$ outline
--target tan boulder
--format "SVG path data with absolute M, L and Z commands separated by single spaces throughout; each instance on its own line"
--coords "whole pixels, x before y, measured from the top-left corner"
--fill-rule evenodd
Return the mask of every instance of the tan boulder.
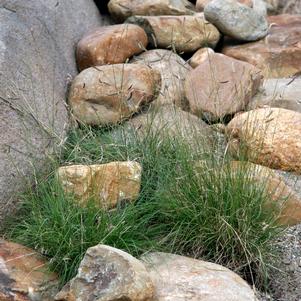
M 264 107 L 275 107 L 287 109 L 295 111 L 301 113 L 301 78 L 296 78 L 292 79 L 268 79 L 264 81 L 263 87 L 254 97 L 249 103 L 247 107 L 248 110 Z
M 108 4 L 108 8 L 110 13 L 112 17 L 118 21 L 123 21 L 129 17 L 135 15 L 155 16 L 160 15 L 189 15 L 194 13 L 194 5 L 187 0 L 111 0 Z
M 139 163 L 131 161 L 126 162 L 112 162 L 107 164 L 91 165 L 73 165 L 60 167 L 57 172 L 58 179 L 66 193 L 73 193 L 80 205 L 85 205 L 88 200 L 93 198 L 99 208 L 111 208 L 116 206 L 118 202 L 125 200 L 134 200 L 138 197 L 140 190 L 142 168 Z
M 234 42 L 228 41 L 222 52 L 226 55 L 252 64 L 261 69 L 266 77 L 271 78 L 283 78 L 292 76 L 301 72 L 301 15 L 280 15 L 276 16 L 270 16 L 268 19 L 270 26 L 269 33 L 265 39 L 255 42 L 238 45 Z
M 154 70 L 145 65 L 139 64 L 118 64 L 114 65 L 110 65 L 93 67 L 83 70 L 80 74 L 75 77 L 71 86 L 69 97 L 69 102 L 72 112 L 78 121 L 92 125 L 105 125 L 117 123 L 137 112 L 143 104 L 147 104 L 156 98 L 158 90 L 160 87 L 160 74 Z
M 203 61 L 197 68 L 189 72 L 185 82 L 185 93 L 189 103 L 191 112 L 197 116 L 201 116 L 209 120 L 218 120 L 229 114 L 233 114 L 244 109 L 261 84 L 262 77 L 260 71 L 252 65 L 241 61 L 236 60 L 221 54 L 215 53 L 210 55 L 208 60 Z
M 223 266 L 208 262 L 177 255 L 157 252 L 147 254 L 141 258 L 149 272 L 155 288 L 155 301 L 162 301 L 214 301 L 221 300 L 226 301 L 258 301 L 254 292 L 244 280 L 236 274 Z
M 171 104 L 175 104 L 179 107 L 184 108 L 187 106 L 184 101 L 184 82 L 188 72 L 191 68 L 180 56 L 173 52 L 168 50 L 160 49 L 156 49 L 145 52 L 134 58 L 131 62 L 136 63 L 142 63 L 157 71 L 161 74 L 161 88 L 158 97 L 152 102 L 152 106 Z
M 2 240 L 0 240 L 0 269 L 1 273 L 0 290 L 0 300 L 3 301 L 53 301 L 54 297 L 58 290 L 59 283 L 57 275 L 48 271 L 47 262 L 43 257 L 33 250 L 18 244 Z
M 301 174 L 301 113 L 279 108 L 261 108 L 240 114 L 233 118 L 227 126 L 226 131 L 229 141 L 229 149 L 234 153 L 238 153 L 242 152 L 247 157 L 249 161 L 276 169 L 280 169 L 286 171 L 294 171 Z
M 135 54 L 138 54 L 144 50 L 148 43 L 148 39 L 146 33 L 141 27 L 131 24 L 119 24 L 121 25 L 104 26 L 89 32 L 78 42 L 76 53 L 78 69 L 82 70 L 92 66 L 98 66 L 108 64 L 114 64 L 123 63 Z
M 200 12 L 203 12 L 206 5 L 212 1 L 213 0 L 197 0 L 196 5 L 196 10 Z M 238 0 L 239 3 L 246 5 L 250 7 L 254 6 L 253 5 L 253 1 L 251 0 Z
M 170 48 L 179 52 L 192 52 L 204 46 L 215 47 L 220 38 L 220 34 L 216 27 L 206 21 L 203 14 L 200 13 L 193 16 L 135 16 L 130 18 L 125 22 L 136 24 L 142 27 L 146 32 L 152 46 L 162 48 Z
M 196 68 L 198 66 L 206 60 L 208 59 L 209 55 L 213 54 L 214 52 L 211 48 L 203 47 L 205 48 L 201 48 L 195 52 L 191 58 L 190 57 L 189 63 L 192 68 Z
M 138 301 L 151 301 L 153 296 L 153 284 L 147 271 L 143 264 L 138 260 L 127 253 L 112 247 L 104 245 L 98 245 L 88 249 L 79 267 L 77 275 L 70 281 L 56 297 L 55 300 L 60 301 Z

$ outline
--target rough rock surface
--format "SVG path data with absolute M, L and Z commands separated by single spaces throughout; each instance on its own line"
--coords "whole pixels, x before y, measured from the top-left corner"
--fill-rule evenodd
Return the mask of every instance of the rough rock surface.
M 226 268 L 216 264 L 182 256 L 164 253 L 151 253 L 142 257 L 142 260 L 145 264 L 151 276 L 155 289 L 155 300 L 158 301 L 206 301 L 217 301 L 221 300 L 226 301 L 257 301 L 254 293 L 247 283 L 235 273 Z
M 226 128 L 226 133 L 230 140 L 229 143 L 230 150 L 235 153 L 242 151 L 247 156 L 249 161 L 276 169 L 280 169 L 286 171 L 294 171 L 301 174 L 301 113 L 279 108 L 262 108 L 240 114 L 233 118 Z
M 139 163 L 131 161 L 126 162 L 112 162 L 107 164 L 91 165 L 73 165 L 60 167 L 57 172 L 58 178 L 64 190 L 69 193 L 73 193 L 79 202 L 79 203 L 84 205 L 87 201 L 87 200 L 92 198 L 100 208 L 111 208 L 116 206 L 119 201 L 128 200 L 134 200 L 138 197 L 140 190 L 142 168 Z
M 216 120 L 222 118 L 226 115 L 235 113 L 244 109 L 252 97 L 256 92 L 261 83 L 262 77 L 259 70 L 252 65 L 241 61 L 236 60 L 221 54 L 214 53 L 210 55 L 209 59 L 204 61 L 196 68 L 188 73 L 185 83 L 185 93 L 189 103 L 191 112 L 196 115 L 201 116 L 209 120 Z
M 258 13 L 254 10 L 233 0 L 213 0 L 206 6 L 204 12 L 206 19 L 217 27 L 224 34 L 239 40 L 244 41 L 255 41 L 260 39 L 266 36 L 268 32 L 268 23 L 264 15 Z
M 265 77 L 274 78 L 283 78 L 292 76 L 301 72 L 301 15 L 278 15 L 269 17 L 268 20 L 270 24 L 269 34 L 266 38 L 260 41 L 238 45 L 235 43 L 229 41 L 222 51 L 224 54 L 243 61 L 246 61 L 254 65 L 263 70 Z
M 85 124 L 96 125 L 104 125 L 117 123 L 138 111 L 142 105 L 151 102 L 157 95 L 158 89 L 160 89 L 160 74 L 154 70 L 145 65 L 139 64 L 116 64 L 114 65 L 109 65 L 93 67 L 83 70 L 80 74 L 75 77 L 70 90 L 69 98 L 69 102 L 72 112 L 77 119 Z
M 147 35 L 141 27 L 131 24 L 121 24 L 119 25 L 103 26 L 88 33 L 80 40 L 77 46 L 77 52 L 76 52 L 78 68 L 81 70 L 92 66 L 96 66 L 108 64 L 114 64 L 123 63 L 133 55 L 141 53 L 146 47 L 148 43 Z
M 301 113 L 301 78 L 296 78 L 294 79 L 268 79 L 264 81 L 263 87 L 260 92 L 255 95 L 253 99 L 249 103 L 247 109 L 250 110 L 266 106 L 282 108 L 292 110 Z
M 21 245 L 6 241 L 0 239 L 0 273 L 1 277 L 0 284 L 0 301 L 53 301 L 54 297 L 58 290 L 58 279 L 56 274 L 48 272 L 46 264 L 47 264 L 45 259 L 33 250 L 25 247 Z
M 157 106 L 169 104 L 173 104 L 184 109 L 186 108 L 186 104 L 184 101 L 184 82 L 188 72 L 192 69 L 180 56 L 173 52 L 168 50 L 160 49 L 153 50 L 147 51 L 134 58 L 131 62 L 135 63 L 142 63 L 157 71 L 161 74 L 161 88 L 158 97 L 152 103 L 152 107 L 153 105 Z
M 65 129 L 68 122 L 65 98 L 70 75 L 73 76 L 76 72 L 76 66 L 74 56 L 74 46 L 83 33 L 89 28 L 102 25 L 103 20 L 92 0 L 51 0 L 47 1 L 25 0 L 2 0 L 0 6 L 0 79 L 1 83 L 0 96 L 0 221 L 15 208 L 18 198 L 15 196 L 31 183 L 33 176 L 33 164 L 40 173 L 46 168 L 45 159 L 53 150 L 55 146 L 65 138 Z
M 56 297 L 55 300 L 60 301 L 138 301 L 151 301 L 153 296 L 153 285 L 149 275 L 144 266 L 140 261 L 128 254 L 122 251 L 109 246 L 102 245 L 98 245 L 88 249 L 84 258 L 81 263 L 76 277 L 71 280 Z
M 149 37 L 149 41 L 154 47 L 175 49 L 178 52 L 192 52 L 202 47 L 206 46 L 214 48 L 220 39 L 220 34 L 216 27 L 205 20 L 203 14 L 200 13 L 193 16 L 135 16 L 130 18 L 125 22 L 136 24 L 144 28 Z
M 196 10 L 200 12 L 203 12 L 206 5 L 210 3 L 213 0 L 197 0 L 196 3 Z M 251 0 L 238 0 L 239 3 L 246 5 L 250 7 L 254 6 L 253 5 L 253 1 Z
M 203 47 L 205 48 L 201 48 L 195 52 L 191 58 L 190 57 L 189 64 L 190 64 L 192 68 L 196 68 L 198 66 L 206 60 L 208 59 L 209 55 L 213 54 L 214 52 L 211 48 Z
M 123 21 L 129 17 L 135 15 L 143 15 L 148 16 L 155 15 L 153 16 L 162 15 L 190 15 L 194 13 L 194 5 L 187 0 L 110 0 L 108 5 L 109 11 L 113 18 L 119 21 Z

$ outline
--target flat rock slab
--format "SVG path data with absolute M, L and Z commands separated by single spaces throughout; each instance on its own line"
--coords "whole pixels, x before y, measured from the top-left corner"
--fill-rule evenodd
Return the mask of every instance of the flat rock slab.
M 138 301 L 151 301 L 153 296 L 153 286 L 150 277 L 143 264 L 138 260 L 127 253 L 109 246 L 102 245 L 98 245 L 88 249 L 79 267 L 77 275 L 70 281 L 56 297 L 55 300 L 60 301 Z
M 265 77 L 272 78 L 285 78 L 301 73 L 301 15 L 286 15 L 268 16 L 268 19 L 270 26 L 269 33 L 265 39 L 255 42 L 238 45 L 232 41 L 228 41 L 222 51 L 226 55 L 244 61 L 248 62 L 256 66 L 262 70 Z
M 192 52 L 202 47 L 206 46 L 214 48 L 220 39 L 220 34 L 215 26 L 206 21 L 203 14 L 199 13 L 192 16 L 135 16 L 127 19 L 126 22 L 139 25 L 145 30 L 148 35 L 150 43 L 153 47 L 164 48 L 169 48 L 177 51 L 178 52 Z
M 49 272 L 46 259 L 33 250 L 18 244 L 2 240 L 0 240 L 0 301 L 53 301 L 55 295 L 58 291 L 59 282 L 56 274 Z
M 150 253 L 141 258 L 150 274 L 155 287 L 155 296 L 154 300 L 159 301 L 222 301 L 257 301 L 255 294 L 246 282 L 236 274 L 226 268 L 216 264 L 181 256 L 164 253 Z
M 268 23 L 264 15 L 258 13 L 253 9 L 241 4 L 234 0 L 213 0 L 206 5 L 204 11 L 205 16 L 207 20 L 216 26 L 222 33 L 238 40 L 245 41 L 255 41 L 260 39 L 266 36 L 268 32 Z
M 284 171 L 293 171 L 299 174 L 301 173 L 301 113 L 279 108 L 262 108 L 239 114 L 230 121 L 226 128 L 226 134 L 229 139 L 229 146 L 233 153 L 238 153 L 241 151 L 247 156 L 249 161 L 275 169 L 280 169 Z
M 261 84 L 262 78 L 260 71 L 252 65 L 238 60 L 233 59 L 222 54 L 212 53 L 196 68 L 189 72 L 185 82 L 185 95 L 189 102 L 191 112 L 196 115 L 212 121 L 220 119 L 229 114 L 235 113 L 244 109 Z

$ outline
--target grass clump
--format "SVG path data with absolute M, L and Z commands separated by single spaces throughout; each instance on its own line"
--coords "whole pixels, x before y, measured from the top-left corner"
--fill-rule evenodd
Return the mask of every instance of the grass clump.
M 100 243 L 107 244 L 124 250 L 135 256 L 154 250 L 174 253 L 208 260 L 222 264 L 237 272 L 252 283 L 261 283 L 268 278 L 271 260 L 274 255 L 272 244 L 282 230 L 275 223 L 275 216 L 269 211 L 263 209 L 263 204 L 267 201 L 264 186 L 254 182 L 250 175 L 244 170 L 232 173 L 227 158 L 216 159 L 212 153 L 204 152 L 204 141 L 198 137 L 200 147 L 190 146 L 177 136 L 162 135 L 161 131 L 149 131 L 144 135 L 138 135 L 132 130 L 119 130 L 107 131 L 98 129 L 80 128 L 70 133 L 66 148 L 60 159 L 59 164 L 91 164 L 127 160 L 134 160 L 142 164 L 143 170 L 140 196 L 134 204 L 121 205 L 114 210 L 104 211 L 95 207 L 92 200 L 85 209 L 76 205 L 72 195 L 65 195 L 53 175 L 41 181 L 35 190 L 25 195 L 23 207 L 17 220 L 11 223 L 7 235 L 14 240 L 37 249 L 50 258 L 51 268 L 59 273 L 63 284 L 76 274 L 77 268 L 87 248 Z

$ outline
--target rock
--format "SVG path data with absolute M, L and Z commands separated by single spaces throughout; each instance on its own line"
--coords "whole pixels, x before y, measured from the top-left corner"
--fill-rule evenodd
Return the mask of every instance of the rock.
M 232 152 L 237 153 L 241 151 L 246 155 L 249 161 L 272 168 L 287 171 L 294 171 L 301 174 L 301 145 L 300 141 L 301 133 L 301 113 L 279 108 L 262 108 L 240 114 L 233 118 L 226 128 L 226 133 L 229 138 L 229 147 Z
M 246 61 L 256 66 L 262 70 L 265 77 L 272 78 L 283 78 L 292 76 L 301 72 L 301 16 L 293 15 L 280 15 L 268 17 L 270 25 L 269 35 L 263 40 L 255 42 L 238 45 L 229 41 L 222 51 L 226 55 L 244 61 Z
M 214 121 L 220 119 L 229 114 L 233 114 L 244 109 L 252 97 L 256 92 L 261 83 L 262 77 L 259 70 L 250 64 L 233 59 L 221 54 L 214 53 L 210 55 L 210 59 L 204 61 L 196 68 L 188 73 L 185 83 L 185 93 L 189 103 L 191 112 L 196 115 Z
M 192 52 L 204 46 L 213 47 L 214 49 L 220 38 L 220 34 L 214 26 L 205 20 L 203 14 L 199 14 L 192 16 L 135 16 L 130 18 L 125 22 L 136 24 L 142 27 L 147 33 L 151 46 L 158 48 L 170 48 L 178 52 Z
M 173 52 L 168 50 L 160 49 L 156 49 L 145 52 L 134 58 L 131 62 L 136 63 L 142 63 L 157 71 L 161 74 L 161 88 L 157 99 L 152 102 L 152 106 L 159 106 L 169 104 L 174 104 L 181 108 L 185 108 L 188 106 L 184 101 L 184 82 L 188 72 L 191 68 L 180 56 Z
M 103 245 L 98 245 L 88 249 L 79 267 L 77 275 L 70 281 L 56 297 L 55 300 L 60 301 L 126 301 L 151 301 L 153 296 L 153 286 L 150 277 L 143 264 L 138 260 L 127 253 L 109 246 Z
M 262 185 L 269 197 L 271 202 L 266 204 L 265 205 L 274 210 L 277 217 L 277 223 L 283 226 L 290 226 L 295 225 L 301 223 L 301 199 L 290 187 L 286 185 L 285 180 L 280 176 L 275 173 L 275 171 L 267 167 L 247 162 L 232 161 L 231 164 L 231 169 L 239 175 L 247 173 L 249 178 L 260 185 Z
M 0 240 L 0 273 L 1 277 L 0 286 L 0 301 L 53 301 L 54 296 L 58 291 L 59 282 L 56 274 L 48 272 L 46 260 L 40 255 L 33 250 L 18 244 L 10 242 L 4 240 Z
M 72 112 L 79 121 L 91 125 L 105 125 L 118 123 L 125 118 L 129 117 L 134 113 L 138 111 L 142 105 L 150 102 L 155 99 L 160 85 L 160 74 L 145 65 L 139 64 L 117 64 L 115 65 L 110 65 L 93 67 L 83 70 L 80 74 L 75 77 L 70 90 L 69 98 L 69 102 Z
M 203 12 L 206 5 L 208 4 L 213 0 L 197 0 L 196 3 L 196 10 L 200 12 Z M 246 5 L 249 7 L 252 7 L 253 5 L 253 1 L 251 0 L 238 0 L 239 3 Z
M 155 301 L 187 301 L 215 301 L 219 300 L 228 301 L 257 301 L 254 292 L 244 280 L 236 274 L 225 267 L 212 263 L 182 256 L 164 253 L 150 253 L 142 257 L 142 261 L 144 262 L 154 284 L 155 288 Z
M 259 14 L 254 10 L 233 0 L 213 0 L 206 6 L 204 11 L 205 17 L 208 21 L 216 26 L 220 31 L 226 35 L 242 41 L 255 41 L 261 39 L 267 35 L 268 31 L 268 23 L 264 15 Z
M 270 0 L 267 2 L 271 2 L 272 6 L 273 7 L 277 7 L 275 8 L 279 10 L 275 10 L 272 12 L 276 13 L 275 12 L 279 14 L 283 13 L 290 14 L 301 14 L 301 1 L 299 0 L 292 1 L 282 0 Z M 278 6 L 274 5 L 277 4 L 278 4 Z
M 20 199 L 18 195 L 31 185 L 37 172 L 42 173 L 46 170 L 49 157 L 65 137 L 68 124 L 68 117 L 65 99 L 69 77 L 76 74 L 76 64 L 74 58 L 74 46 L 82 34 L 89 28 L 102 25 L 104 21 L 92 0 L 51 0 L 47 1 L 25 0 L 1 0 L 0 11 L 0 77 L 1 83 L 0 96 L 0 222 L 14 210 Z
M 189 64 L 190 64 L 192 68 L 196 68 L 198 66 L 206 60 L 209 58 L 207 57 L 215 52 L 210 48 L 204 47 L 206 48 L 201 48 L 195 52 L 191 58 L 190 57 Z
M 148 39 L 146 34 L 142 28 L 138 26 L 130 24 L 119 24 L 121 25 L 102 26 L 90 32 L 83 37 L 78 44 L 76 53 L 78 66 L 80 70 L 82 70 L 92 66 L 98 66 L 108 64 L 114 64 L 123 63 L 133 55 L 141 53 L 146 47 L 148 43 Z
M 247 109 L 250 110 L 267 106 L 271 107 L 275 107 L 282 108 L 295 111 L 301 113 L 301 78 L 296 78 L 294 79 L 268 79 L 264 81 L 263 88 L 260 92 L 255 95 L 253 99 L 249 103 Z
M 88 200 L 93 198 L 99 208 L 111 208 L 116 206 L 118 202 L 125 200 L 134 200 L 138 197 L 140 190 L 142 168 L 139 163 L 131 161 L 126 162 L 112 162 L 107 164 L 89 165 L 73 165 L 60 167 L 57 172 L 58 179 L 66 193 L 73 193 L 80 204 L 85 205 Z
M 114 19 L 121 22 L 131 16 L 138 15 L 152 16 L 169 15 L 190 15 L 194 13 L 194 8 L 193 4 L 186 0 L 110 0 L 108 7 L 110 13 Z

